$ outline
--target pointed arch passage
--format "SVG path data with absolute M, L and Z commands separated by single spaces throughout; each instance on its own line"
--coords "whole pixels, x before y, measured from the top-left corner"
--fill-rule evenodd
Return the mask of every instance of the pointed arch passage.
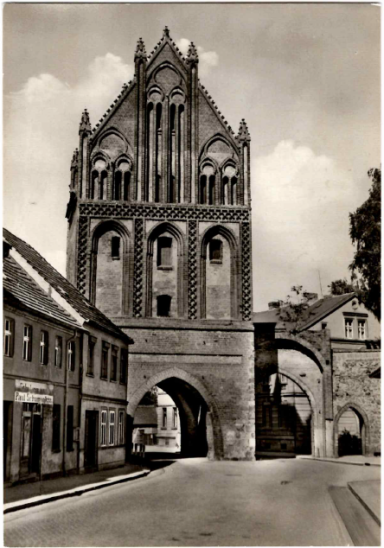
M 90 300 L 103 312 L 113 317 L 128 315 L 132 306 L 129 297 L 133 290 L 129 267 L 133 264 L 129 230 L 123 224 L 117 221 L 102 221 L 95 228 L 92 235 L 92 243 L 90 273 Z
M 155 374 L 139 386 L 132 394 L 128 394 L 129 403 L 127 408 L 128 420 L 132 430 L 133 419 L 137 408 L 144 395 L 155 386 L 162 388 L 175 402 L 179 410 L 181 426 L 181 451 L 184 456 L 202 456 L 208 452 L 208 456 L 218 460 L 223 458 L 224 454 L 223 436 L 217 406 L 210 394 L 203 384 L 197 377 L 178 367 L 173 367 Z
M 149 317 L 156 315 L 164 317 L 181 317 L 185 316 L 187 288 L 187 283 L 184 236 L 178 228 L 171 223 L 163 222 L 154 227 L 148 236 L 147 243 L 147 251 L 146 268 L 147 276 L 146 299 L 146 316 Z M 158 298 L 166 294 L 170 299 L 170 305 L 169 314 L 165 315 L 156 313 L 159 310 L 164 310 L 158 308 Z
M 365 455 L 369 453 L 370 441 L 370 427 L 368 415 L 362 407 L 355 402 L 352 401 L 347 403 L 339 409 L 334 419 L 334 452 L 335 456 L 343 456 L 347 454 L 360 454 Z M 352 426 L 352 419 L 351 411 L 354 416 L 356 421 L 355 429 Z M 344 429 L 348 431 L 349 435 L 342 436 Z
M 200 298 L 201 318 L 222 319 L 236 319 L 239 313 L 238 306 L 240 299 L 239 289 L 238 242 L 235 236 L 231 230 L 221 225 L 215 225 L 205 231 L 201 240 L 200 273 Z M 220 260 L 217 259 L 217 255 L 212 253 L 214 248 L 220 248 Z M 211 243 L 215 241 L 216 239 L 218 243 Z

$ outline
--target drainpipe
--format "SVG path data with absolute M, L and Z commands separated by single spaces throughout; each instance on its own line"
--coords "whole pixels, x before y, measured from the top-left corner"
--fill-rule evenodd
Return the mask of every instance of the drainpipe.
M 65 461 L 66 453 L 66 443 L 67 421 L 67 400 L 69 379 L 68 370 L 68 365 L 67 360 L 64 360 L 65 381 L 64 392 L 64 414 L 63 437 L 63 449 L 62 464 L 63 476 L 66 477 L 66 459 Z M 78 335 L 77 329 L 75 329 L 73 336 L 69 338 L 66 342 L 66 347 L 68 348 L 70 342 L 76 339 Z

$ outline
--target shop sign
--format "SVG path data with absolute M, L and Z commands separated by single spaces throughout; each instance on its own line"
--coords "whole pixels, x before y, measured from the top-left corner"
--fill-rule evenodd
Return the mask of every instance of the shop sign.
M 32 382 L 16 379 L 15 382 L 15 395 L 14 400 L 15 402 L 30 403 L 36 403 L 44 405 L 48 405 L 53 406 L 53 384 L 39 383 Z

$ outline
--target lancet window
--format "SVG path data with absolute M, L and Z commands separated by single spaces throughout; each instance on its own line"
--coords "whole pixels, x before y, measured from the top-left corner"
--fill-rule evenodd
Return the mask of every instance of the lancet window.
M 129 162 L 125 159 L 119 162 L 115 170 L 114 176 L 113 193 L 113 200 L 121 200 L 128 201 L 130 198 L 131 171 L 131 167 Z
M 103 200 L 106 198 L 107 184 L 107 164 L 105 160 L 101 159 L 97 159 L 94 163 L 91 173 L 90 182 L 89 197 L 92 199 L 96 199 Z

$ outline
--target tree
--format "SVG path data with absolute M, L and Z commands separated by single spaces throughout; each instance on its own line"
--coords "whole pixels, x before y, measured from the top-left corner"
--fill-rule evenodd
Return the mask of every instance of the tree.
M 300 323 L 305 317 L 308 309 L 310 305 L 310 301 L 314 294 L 303 291 L 303 286 L 293 286 L 291 289 L 291 294 L 287 295 L 286 301 L 280 301 L 279 313 L 279 317 L 285 324 L 286 322 L 289 331 L 296 333 Z
M 358 280 L 360 290 L 357 292 L 359 297 L 368 309 L 372 311 L 379 320 L 381 316 L 381 305 L 380 301 L 381 295 L 381 169 L 374 168 L 369 171 L 368 175 L 372 181 L 372 184 L 368 198 L 354 213 L 350 213 L 350 236 L 354 245 L 356 245 L 356 251 L 352 262 L 349 267 L 352 273 L 352 281 Z
M 357 292 L 359 291 L 359 287 L 356 283 L 348 282 L 346 278 L 342 279 L 341 279 L 333 281 L 330 285 L 328 285 L 330 295 L 334 296 L 346 294 L 346 293 Z

